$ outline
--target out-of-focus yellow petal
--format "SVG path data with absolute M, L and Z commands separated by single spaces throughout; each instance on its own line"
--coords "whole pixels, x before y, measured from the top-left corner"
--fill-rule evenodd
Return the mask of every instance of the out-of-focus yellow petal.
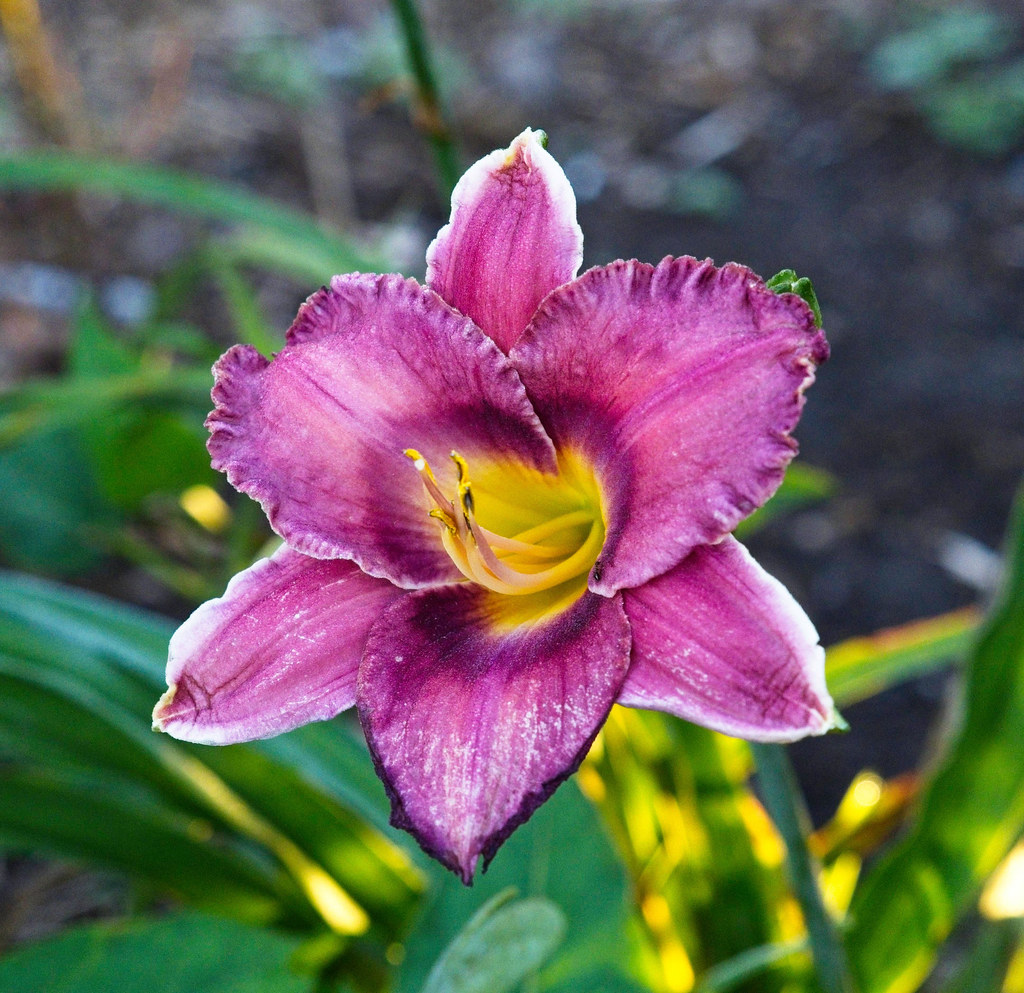
M 1017 917 L 1024 917 L 1024 841 L 1012 850 L 989 880 L 983 891 L 979 901 L 979 908 L 982 914 L 991 919 L 1003 919 Z
M 214 533 L 218 533 L 226 529 L 231 519 L 231 511 L 227 504 L 213 488 L 204 484 L 192 486 L 183 491 L 179 499 L 179 503 L 183 510 L 205 529 Z

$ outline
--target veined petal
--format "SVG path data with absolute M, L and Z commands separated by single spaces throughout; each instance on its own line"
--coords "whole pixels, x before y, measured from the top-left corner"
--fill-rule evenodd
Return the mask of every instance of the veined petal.
M 764 571 L 731 535 L 715 546 L 701 546 L 671 571 L 623 595 L 633 634 L 633 663 L 618 702 L 627 706 L 664 711 L 730 735 L 758 741 L 790 741 L 829 730 L 835 723 L 834 708 L 824 680 L 824 654 L 812 623 L 783 585 Z
M 629 632 L 620 597 L 604 598 L 586 592 L 567 609 L 532 623 L 508 624 L 507 602 L 525 599 L 502 597 L 475 586 L 459 585 L 410 593 L 386 612 L 372 630 L 360 668 L 357 706 L 370 749 L 392 801 L 392 823 L 413 833 L 425 850 L 470 882 L 480 856 L 487 864 L 506 837 L 536 809 L 579 764 L 617 696 L 628 665 Z
M 591 459 L 603 488 L 607 541 L 592 574 L 590 589 L 603 594 L 639 585 L 677 564 L 697 545 L 715 542 L 772 495 L 797 447 L 790 435 L 799 418 L 805 389 L 813 380 L 815 367 L 827 357 L 827 345 L 807 305 L 795 295 L 775 295 L 750 271 L 733 263 L 720 268 L 690 258 L 665 259 L 656 267 L 631 261 L 593 269 L 545 299 L 526 334 L 510 352 L 536 410 L 558 447 L 575 447 Z
M 456 309 L 470 317 L 506 352 L 523 332 L 541 300 L 554 288 L 574 278 L 582 260 L 582 232 L 576 220 L 576 198 L 562 169 L 542 145 L 543 133 L 527 129 L 506 149 L 497 150 L 476 163 L 463 176 L 453 192 L 451 219 L 427 249 L 427 284 Z
M 215 365 L 214 410 L 207 422 L 214 467 L 227 473 L 231 484 L 260 501 L 275 530 L 295 549 L 316 558 L 352 558 L 367 572 L 408 588 L 450 581 L 459 576 L 438 538 L 438 524 L 427 516 L 431 506 L 404 450 L 416 448 L 437 467 L 447 490 L 457 485 L 448 454 L 455 448 L 467 458 L 508 459 L 548 472 L 555 470 L 554 451 L 509 360 L 472 322 L 451 310 L 437 295 L 400 276 L 340 275 L 303 305 L 288 335 L 286 347 L 270 362 L 245 345 L 233 348 Z
M 169 688 L 154 711 L 154 727 L 181 739 L 211 744 L 227 744 L 275 735 L 311 721 L 327 719 L 354 704 L 357 667 L 370 627 L 382 610 L 404 593 L 389 583 L 366 575 L 346 560 L 315 560 L 283 546 L 273 557 L 261 560 L 232 580 L 224 596 L 201 605 L 171 638 L 166 675 Z

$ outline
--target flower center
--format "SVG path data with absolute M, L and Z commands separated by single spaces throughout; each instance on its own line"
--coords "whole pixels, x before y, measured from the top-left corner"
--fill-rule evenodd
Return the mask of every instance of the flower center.
M 455 493 L 447 497 L 425 458 L 414 448 L 404 452 L 412 460 L 433 506 L 428 514 L 438 521 L 445 550 L 464 577 L 496 593 L 521 596 L 555 589 L 575 580 L 582 587 L 603 546 L 605 534 L 598 484 L 581 459 L 571 455 L 559 455 L 559 475 L 550 477 L 518 464 L 489 463 L 482 466 L 471 483 L 468 463 L 457 451 L 450 454 L 456 470 Z

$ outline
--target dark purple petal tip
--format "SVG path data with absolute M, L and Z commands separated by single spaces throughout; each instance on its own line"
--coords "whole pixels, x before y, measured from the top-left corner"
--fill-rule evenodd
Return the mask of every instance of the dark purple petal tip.
M 357 708 L 376 767 L 392 801 L 392 823 L 413 833 L 424 849 L 469 883 L 481 858 L 486 865 L 506 838 L 576 769 L 618 695 L 629 664 L 629 631 L 621 600 L 586 593 L 565 611 L 505 630 L 494 618 L 500 597 L 473 585 L 459 585 L 407 594 L 383 615 L 371 632 L 359 670 Z

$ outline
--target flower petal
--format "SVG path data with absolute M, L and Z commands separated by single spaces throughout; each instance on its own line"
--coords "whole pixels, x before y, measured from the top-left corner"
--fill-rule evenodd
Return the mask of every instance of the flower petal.
M 623 593 L 633 635 L 633 663 L 618 702 L 627 706 L 661 710 L 730 735 L 758 741 L 790 741 L 829 730 L 835 724 L 835 713 L 824 679 L 824 654 L 812 623 L 784 586 L 762 569 L 739 542 L 729 536 L 717 545 L 699 547 L 677 567 L 640 588 Z
M 275 530 L 295 549 L 316 558 L 350 557 L 369 573 L 408 587 L 451 581 L 459 576 L 441 543 L 420 478 L 403 451 L 415 447 L 433 463 L 444 485 L 454 493 L 455 476 L 448 457 L 453 448 L 466 457 L 509 458 L 548 472 L 555 469 L 554 451 L 505 355 L 467 319 L 453 312 L 436 294 L 398 276 L 338 276 L 306 302 L 289 332 L 286 346 L 271 363 L 247 346 L 235 346 L 215 365 L 214 410 L 207 422 L 214 467 L 226 472 L 232 485 L 260 501 Z
M 470 882 L 480 855 L 486 866 L 506 837 L 534 811 L 579 764 L 617 696 L 628 665 L 629 632 L 620 597 L 604 598 L 585 592 L 571 607 L 533 624 L 506 625 L 501 615 L 517 597 L 500 597 L 475 586 L 462 584 L 409 594 L 386 612 L 371 633 L 359 672 L 357 705 L 370 749 L 392 801 L 392 823 L 413 833 L 425 850 Z
M 232 579 L 224 596 L 201 605 L 171 638 L 166 676 L 169 688 L 154 711 L 154 727 L 181 739 L 211 744 L 224 744 L 272 736 L 309 722 L 329 718 L 354 704 L 357 666 L 370 627 L 381 611 L 404 592 L 385 581 L 367 576 L 348 560 L 313 560 L 284 546 L 272 558 L 262 560 Z
M 789 435 L 800 417 L 803 390 L 812 382 L 815 366 L 827 357 L 827 345 L 807 305 L 795 295 L 774 295 L 751 271 L 732 263 L 718 270 L 708 261 L 666 258 L 656 267 L 631 261 L 594 269 L 547 297 L 525 335 L 510 353 L 537 411 L 558 447 L 578 447 L 594 464 L 604 492 L 608 539 L 592 574 L 591 589 L 604 594 L 640 584 L 674 566 L 695 546 L 717 540 L 774 493 L 797 446 Z
M 542 299 L 556 287 L 574 278 L 582 260 L 582 232 L 577 222 L 575 195 L 561 167 L 543 147 L 543 133 L 527 129 L 506 149 L 497 150 L 471 166 L 453 191 L 451 219 L 427 249 L 427 284 L 456 309 L 472 318 L 506 352 L 519 337 Z

